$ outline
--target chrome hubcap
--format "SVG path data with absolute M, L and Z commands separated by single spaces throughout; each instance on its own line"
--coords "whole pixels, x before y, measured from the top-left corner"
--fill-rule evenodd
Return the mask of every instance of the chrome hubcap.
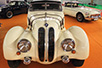
M 12 11 L 8 11 L 6 15 L 8 18 L 11 18 L 13 15 Z
M 81 21 L 82 21 L 83 18 L 81 14 L 78 14 L 78 20 Z

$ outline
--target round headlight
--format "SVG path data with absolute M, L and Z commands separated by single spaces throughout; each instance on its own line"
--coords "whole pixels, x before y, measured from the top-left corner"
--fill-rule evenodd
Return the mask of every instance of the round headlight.
M 31 47 L 31 43 L 26 39 L 23 39 L 19 41 L 17 47 L 20 52 L 25 52 L 29 51 Z
M 74 40 L 70 39 L 66 39 L 64 40 L 63 40 L 61 44 L 64 51 L 71 51 L 75 48 L 75 44 Z

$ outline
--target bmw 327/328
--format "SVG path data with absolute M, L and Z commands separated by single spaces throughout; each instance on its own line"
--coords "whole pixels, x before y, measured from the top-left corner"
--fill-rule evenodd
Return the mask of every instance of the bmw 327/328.
M 83 29 L 77 26 L 73 26 L 68 29 L 67 29 L 63 26 L 65 25 L 64 18 L 64 14 L 63 14 L 61 2 L 56 0 L 57 1 L 53 0 L 55 1 L 37 1 L 31 2 L 31 5 L 28 12 L 28 24 L 26 29 L 25 29 L 20 26 L 16 26 L 10 29 L 7 33 L 4 40 L 3 46 L 3 50 L 4 56 L 8 63 L 8 64 L 11 68 L 16 67 L 18 67 L 21 61 L 23 61 L 24 64 L 27 65 L 31 63 L 31 61 L 35 61 L 40 63 L 43 64 L 51 64 L 58 61 L 61 61 L 65 63 L 72 62 L 73 65 L 76 66 L 82 66 L 84 62 L 84 60 L 88 58 L 89 54 L 89 43 L 88 38 L 86 34 Z

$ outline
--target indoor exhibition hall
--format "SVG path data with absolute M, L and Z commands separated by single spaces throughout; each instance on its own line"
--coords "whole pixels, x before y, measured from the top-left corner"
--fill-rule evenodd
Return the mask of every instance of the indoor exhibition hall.
M 102 0 L 0 0 L 0 63 L 0 68 L 101 68 L 102 66 L 102 57 L 101 59 L 102 53 L 101 54 L 102 48 Z

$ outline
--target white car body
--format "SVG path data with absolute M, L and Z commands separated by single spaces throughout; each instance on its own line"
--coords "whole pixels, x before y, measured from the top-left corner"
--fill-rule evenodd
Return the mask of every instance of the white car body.
M 84 19 L 89 20 L 99 20 L 97 19 L 101 18 L 101 14 L 100 16 L 101 12 L 93 9 L 87 8 L 85 6 L 81 6 L 73 7 L 72 4 L 79 4 L 75 2 L 64 2 L 67 3 L 72 3 L 70 4 L 71 6 L 72 7 L 63 6 L 65 15 L 69 15 L 75 17 L 77 17 L 77 14 L 80 13 L 84 16 Z
M 7 33 L 4 40 L 3 46 L 3 50 L 4 56 L 6 60 L 25 60 L 24 57 L 32 57 L 31 61 L 35 61 L 40 63 L 43 64 L 50 64 L 55 62 L 58 61 L 62 60 L 61 56 L 68 56 L 69 59 L 75 59 L 84 60 L 88 58 L 89 54 L 89 42 L 86 34 L 83 29 L 77 26 L 73 26 L 66 30 L 64 26 L 64 16 L 63 11 L 55 11 L 51 10 L 45 11 L 46 10 L 39 11 L 35 10 L 37 11 L 30 11 L 29 9 L 28 14 L 28 27 L 25 31 L 21 26 L 16 26 L 10 29 Z M 44 53 L 44 59 L 42 62 L 39 58 L 39 52 L 38 48 L 39 48 L 38 44 L 39 38 L 39 28 L 43 28 L 45 30 L 45 34 L 44 41 L 45 39 L 44 48 L 45 48 Z M 17 47 L 18 43 L 21 39 L 26 39 L 30 41 L 31 43 L 31 49 L 28 51 L 24 53 L 20 52 L 22 53 L 19 55 L 15 54 L 18 52 L 16 51 L 19 51 Z M 69 52 L 63 50 L 61 43 L 64 39 L 69 39 L 67 38 L 73 39 L 75 43 L 75 48 L 73 49 L 77 52 L 74 54 L 72 54 L 71 51 L 67 51 Z M 48 55 L 50 53 L 48 52 L 49 48 L 50 45 L 48 41 L 49 41 L 49 29 L 52 28 L 53 28 L 54 32 L 54 54 L 53 54 L 54 56 L 52 61 L 49 61 Z M 49 25 L 45 26 L 46 22 Z M 62 21 L 63 23 L 61 26 Z

